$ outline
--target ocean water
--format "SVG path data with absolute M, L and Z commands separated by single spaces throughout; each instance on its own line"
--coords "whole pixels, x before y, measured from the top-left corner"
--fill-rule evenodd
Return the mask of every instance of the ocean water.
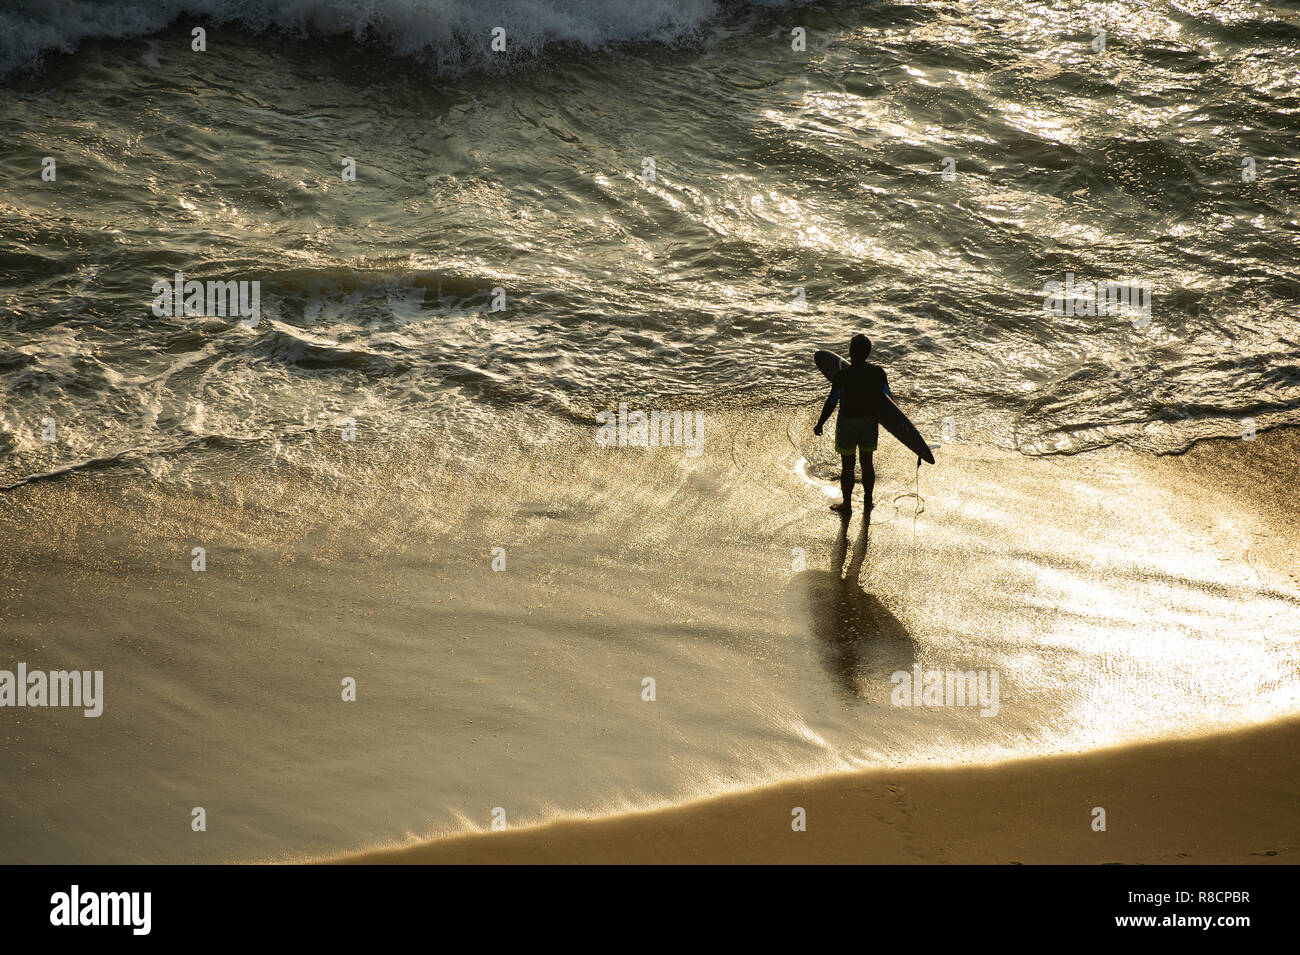
M 1300 390 L 1297 344 L 1300 172 L 1294 63 L 1300 29 L 1293 6 L 1245 3 L 1127 5 L 988 3 L 957 12 L 947 3 L 756 6 L 661 0 L 611 7 L 601 3 L 327 3 L 19 4 L 0 15 L 0 66 L 8 70 L 0 151 L 4 172 L 0 479 L 6 483 L 108 457 L 159 468 L 170 452 L 205 440 L 267 441 L 375 407 L 404 432 L 490 412 L 584 419 L 613 395 L 743 395 L 752 402 L 806 397 L 809 347 L 842 344 L 862 327 L 932 433 L 950 416 L 966 437 L 1038 454 L 1122 444 L 1154 451 L 1180 450 L 1197 438 L 1294 421 Z M 154 316 L 152 283 L 181 271 L 188 279 L 261 281 L 262 326 Z M 1150 317 L 1044 316 L 1043 286 L 1066 278 L 1150 285 Z M 188 24 L 209 23 L 209 52 L 190 51 Z M 484 49 L 497 22 L 506 26 L 509 56 Z M 807 27 L 808 52 L 791 51 L 791 25 Z M 43 418 L 59 421 L 62 441 L 41 441 Z M 41 160 L 58 159 L 58 182 L 41 182 Z M 341 181 L 342 158 L 357 160 L 357 182 Z M 506 311 L 489 311 L 496 287 L 506 291 Z M 1107 30 L 1105 52 L 1093 52 L 1094 28 Z M 1254 160 L 1255 181 L 1242 182 L 1243 158 Z
M 1300 7 L 1239 2 L 719 3 L 695 0 L 281 2 L 19 3 L 0 10 L 0 481 L 7 585 L 0 616 L 13 663 L 102 666 L 113 694 L 102 724 L 18 722 L 3 745 L 8 861 L 241 859 L 354 849 L 384 839 L 483 825 L 498 804 L 519 821 L 656 804 L 805 771 L 1055 751 L 1271 716 L 1296 705 L 1295 583 L 1251 562 L 1262 531 L 1233 512 L 1188 540 L 1172 491 L 1130 500 L 1115 454 L 1170 455 L 1206 439 L 1300 423 L 1300 91 Z M 836 532 L 808 523 L 837 461 L 808 431 L 825 388 L 809 358 L 866 330 L 904 409 L 962 462 L 965 490 L 917 474 L 889 448 L 862 591 L 838 592 Z M 866 715 L 890 690 L 878 677 L 919 662 L 997 668 L 1022 702 L 997 723 L 914 712 Z M 700 456 L 598 447 L 595 417 L 620 405 L 705 414 Z M 259 282 L 259 320 L 155 313 L 155 282 Z M 1138 309 L 1045 308 L 1050 282 L 1137 289 Z M 182 837 L 204 791 L 222 821 L 201 845 Z M 338 677 L 357 672 L 369 713 L 338 715 Z M 1012 514 L 991 471 L 1013 462 L 1019 508 Z M 648 717 L 640 681 L 654 673 L 671 701 Z M 207 578 L 190 572 L 192 546 L 209 551 Z M 886 649 L 861 656 L 853 643 L 866 630 Z

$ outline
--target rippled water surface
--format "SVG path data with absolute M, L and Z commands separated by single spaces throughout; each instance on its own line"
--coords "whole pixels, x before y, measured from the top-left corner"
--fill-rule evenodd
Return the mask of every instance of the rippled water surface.
M 815 386 L 807 353 L 866 327 L 923 429 L 933 433 L 949 415 L 965 437 L 1034 453 L 1072 451 L 1118 442 L 1159 452 L 1184 448 L 1193 438 L 1296 420 L 1300 102 L 1294 83 L 1300 32 L 1295 10 L 1258 4 L 919 3 L 751 7 L 663 2 L 543 28 L 545 4 L 433 5 L 427 24 L 405 3 L 345 15 L 343 8 L 266 5 L 257 34 L 209 19 L 209 52 L 190 51 L 187 15 L 163 33 L 83 44 L 32 73 L 13 48 L 0 118 L 2 288 L 0 474 L 5 482 L 119 455 L 158 471 L 167 453 L 209 439 L 265 441 L 380 410 L 392 427 L 427 429 L 432 419 L 509 408 L 540 432 L 553 417 L 587 420 L 614 395 L 709 395 L 742 402 L 804 400 Z M 182 271 L 187 278 L 261 281 L 262 324 L 154 316 L 151 284 Z M 1150 285 L 1151 316 L 1044 315 L 1043 285 L 1067 277 Z M 33 27 L 44 16 L 20 5 L 7 43 L 92 30 L 94 17 Z M 519 24 L 519 52 L 495 61 L 476 36 L 497 19 Z M 791 23 L 807 27 L 807 53 L 791 51 Z M 41 441 L 43 418 L 57 420 L 63 441 Z M 41 159 L 55 155 L 58 182 L 40 181 Z M 349 18 L 370 17 L 369 40 L 354 37 Z M 357 160 L 357 182 L 342 181 L 342 158 Z M 492 288 L 504 290 L 506 310 L 492 311 Z

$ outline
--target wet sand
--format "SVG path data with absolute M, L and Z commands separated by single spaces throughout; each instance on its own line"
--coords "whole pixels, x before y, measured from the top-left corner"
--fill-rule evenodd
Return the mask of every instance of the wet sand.
M 1237 864 L 1300 863 L 1300 717 L 1262 727 L 1211 736 L 1103 750 L 1081 755 L 1022 760 L 972 767 L 873 771 L 811 779 L 706 800 L 667 810 L 477 834 L 345 857 L 340 862 L 370 864 L 609 863 L 1054 864 Z M 792 830 L 794 808 L 806 810 L 807 831 Z M 1092 829 L 1095 807 L 1105 809 L 1106 831 Z
M 1075 861 L 1258 859 L 1251 852 L 1288 852 L 1297 811 L 1289 757 L 1191 756 L 1165 776 L 1107 746 L 1182 739 L 1285 719 L 1296 712 L 1300 623 L 1293 485 L 1299 431 L 1264 432 L 1256 442 L 1218 441 L 1164 459 L 1121 450 L 1039 459 L 975 445 L 948 446 L 916 484 L 915 464 L 895 442 L 883 446 L 869 547 L 860 512 L 845 530 L 796 461 L 829 453 L 811 434 L 814 409 L 754 410 L 718 421 L 704 455 L 603 451 L 583 429 L 529 451 L 526 469 L 499 470 L 497 447 L 465 461 L 465 440 L 393 453 L 379 447 L 289 446 L 276 455 L 195 454 L 205 480 L 189 487 L 106 469 L 34 483 L 0 496 L 0 620 L 9 666 L 103 670 L 106 708 L 95 720 L 64 710 L 9 710 L 0 744 L 0 862 L 235 862 L 323 858 L 430 842 L 413 856 L 489 859 L 516 840 L 575 860 L 692 859 L 779 861 L 792 848 L 812 859 Z M 967 708 L 890 706 L 891 673 L 913 667 L 1000 672 L 1002 700 L 994 719 Z M 496 806 L 507 808 L 509 841 L 478 841 Z M 1109 809 L 1110 834 L 1092 834 L 1089 811 Z M 790 809 L 808 809 L 809 832 L 789 832 Z M 194 806 L 208 811 L 207 832 L 189 829 Z M 343 679 L 356 678 L 356 702 L 340 698 Z M 490 567 L 498 544 L 509 553 L 503 573 Z M 642 698 L 645 677 L 657 679 L 657 701 Z M 1159 760 L 1188 751 L 1161 741 Z M 198 545 L 208 553 L 203 573 L 191 564 Z
M 331 861 L 362 864 L 649 863 L 1259 864 L 1300 862 L 1300 716 L 1288 716 L 1251 727 L 1068 754 L 962 766 L 888 768 L 823 776 L 723 795 L 657 811 L 561 821 L 540 826 L 444 838 L 350 855 Z M 1164 510 L 1181 498 L 1188 502 L 1183 517 L 1228 562 L 1242 563 L 1257 573 L 1271 566 L 1271 579 L 1282 587 L 1300 582 L 1294 527 L 1300 526 L 1300 498 L 1293 493 L 1300 431 L 1288 429 L 1260 436 L 1257 441 L 1220 440 L 1201 443 L 1180 456 L 1127 456 L 1128 509 L 1146 500 Z M 807 831 L 792 831 L 794 808 L 805 809 Z M 1094 486 L 1105 469 L 1078 459 Z M 1105 809 L 1105 832 L 1093 829 L 1095 808 Z M 1169 499 L 1163 506 L 1151 497 L 1155 487 Z M 1246 511 L 1254 517 L 1249 527 L 1240 518 Z

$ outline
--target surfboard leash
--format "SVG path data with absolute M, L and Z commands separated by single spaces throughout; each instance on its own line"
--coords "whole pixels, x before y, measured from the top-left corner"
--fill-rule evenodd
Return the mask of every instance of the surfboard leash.
M 917 542 L 917 522 L 919 515 L 921 500 L 919 489 L 919 477 L 922 461 L 921 457 L 918 454 L 915 476 L 915 488 L 916 506 L 914 511 L 913 534 L 913 558 L 914 562 L 916 558 Z

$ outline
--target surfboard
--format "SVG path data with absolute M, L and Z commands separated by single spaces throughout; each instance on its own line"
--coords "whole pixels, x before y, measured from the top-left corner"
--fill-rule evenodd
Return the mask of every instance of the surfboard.
M 881 393 L 876 397 L 871 410 L 880 425 L 920 458 L 928 463 L 936 463 L 928 445 L 914 425 L 887 394 Z M 830 351 L 818 349 L 814 355 L 814 361 L 819 369 L 828 380 L 833 380 L 835 374 L 849 363 Z

